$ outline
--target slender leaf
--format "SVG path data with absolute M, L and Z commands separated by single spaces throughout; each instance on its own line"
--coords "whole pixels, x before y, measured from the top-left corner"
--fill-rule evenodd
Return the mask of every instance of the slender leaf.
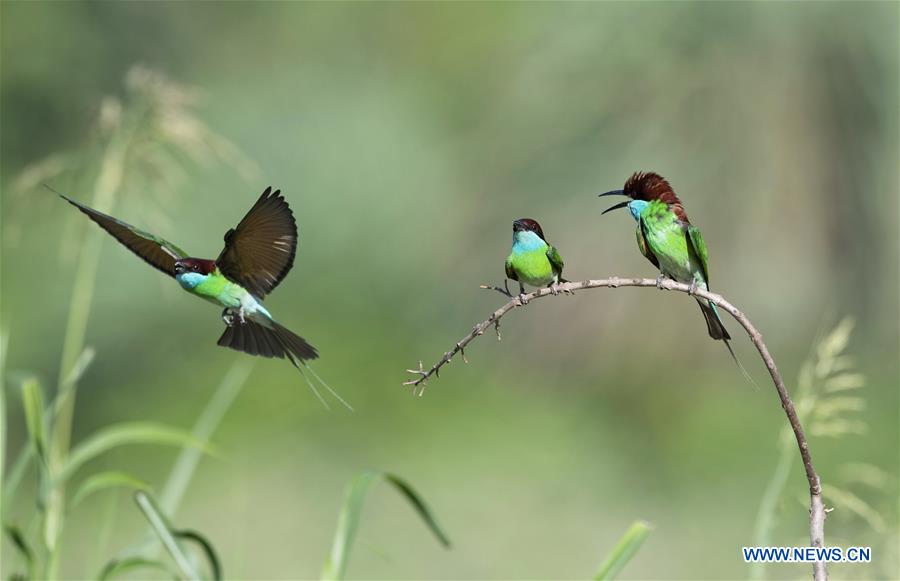
M 217 427 L 246 382 L 255 362 L 249 358 L 240 360 L 234 364 L 222 380 L 197 420 L 191 432 L 195 439 L 201 441 L 209 441 Z M 175 514 L 185 491 L 199 462 L 201 451 L 194 447 L 184 447 L 175 463 L 159 497 L 160 506 L 169 514 Z
M 68 375 L 64 378 L 57 395 L 48 410 L 50 416 L 47 420 L 48 424 L 56 417 L 67 401 L 71 388 L 79 383 L 81 378 L 95 358 L 96 353 L 92 347 L 85 347 L 76 360 Z
M 601 565 L 594 578 L 597 581 L 611 580 L 616 577 L 633 557 L 647 537 L 652 529 L 648 523 L 641 521 L 635 521 Z
M 2 501 L 0 505 L 5 506 L 10 506 L 20 483 L 25 474 L 30 461 L 34 455 L 34 449 L 33 442 L 29 441 L 24 444 L 15 460 L 10 468 L 3 484 L 2 495 Z
M 22 383 L 22 391 L 23 405 L 28 433 L 30 438 L 34 445 L 35 449 L 42 460 L 46 460 L 46 426 L 44 420 L 44 402 L 43 393 L 39 383 L 35 378 L 29 378 Z
M 98 576 L 98 581 L 106 581 L 134 570 L 143 569 L 152 569 L 164 573 L 171 578 L 176 580 L 179 578 L 177 573 L 167 564 L 161 561 L 136 557 L 110 560 Z
M 29 579 L 34 579 L 35 575 L 35 566 L 36 564 L 34 552 L 27 541 L 19 528 L 13 525 L 6 525 L 4 529 L 11 542 L 19 551 L 26 565 Z
M 407 482 L 393 474 L 385 473 L 383 475 L 386 481 L 392 484 L 406 498 L 439 541 L 446 548 L 451 548 L 451 542 L 448 537 L 438 524 L 434 515 L 422 498 Z
M 56 477 L 56 483 L 63 482 L 88 461 L 114 448 L 125 445 L 138 444 L 150 444 L 195 447 L 209 453 L 214 453 L 214 449 L 207 443 L 196 439 L 186 431 L 168 426 L 153 423 L 133 422 L 113 425 L 100 430 L 73 448 L 67 462 Z
M 180 530 L 178 531 L 173 531 L 173 536 L 179 539 L 191 541 L 199 545 L 204 553 L 209 564 L 212 577 L 215 581 L 222 580 L 222 566 L 217 554 L 212 544 L 202 535 L 199 532 L 191 530 Z
M 138 491 L 134 496 L 136 502 L 176 565 L 182 576 L 190 580 L 196 580 L 200 578 L 187 556 L 182 550 L 173 534 L 167 520 L 159 510 L 152 498 L 148 494 Z
M 6 359 L 8 347 L 8 333 L 4 331 L 0 331 L 0 522 L 4 522 L 4 507 L 10 506 L 6 504 L 6 485 L 4 481 L 4 468 L 6 465 L 6 436 L 7 424 L 5 383 L 6 371 Z
M 442 531 L 432 513 L 421 497 L 410 485 L 400 478 L 392 474 L 377 472 L 366 472 L 355 476 L 348 486 L 344 503 L 339 516 L 331 552 L 323 566 L 321 577 L 327 580 L 342 579 L 346 571 L 350 553 L 359 523 L 365 498 L 370 487 L 382 478 L 392 484 L 410 503 L 432 532 L 445 547 L 450 547 L 450 542 L 446 534 Z
M 94 493 L 105 489 L 121 487 L 147 491 L 151 490 L 149 484 L 123 472 L 110 471 L 95 474 L 85 480 L 76 492 L 71 503 L 73 508 L 79 504 L 87 497 Z
M 34 450 L 33 442 L 29 440 L 27 444 L 21 448 L 6 477 L 2 489 L 2 503 L 7 505 L 11 504 L 18 487 L 33 456 Z M 76 383 L 92 361 L 94 357 L 94 350 L 88 347 L 84 349 L 74 368 L 66 380 L 69 383 Z M 57 394 L 46 408 L 44 415 L 45 425 L 49 427 L 52 423 L 64 399 Z

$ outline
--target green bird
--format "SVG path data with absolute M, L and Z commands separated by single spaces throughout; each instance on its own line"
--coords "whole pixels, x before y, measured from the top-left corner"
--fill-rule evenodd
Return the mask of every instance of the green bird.
M 599 196 L 622 195 L 632 198 L 608 208 L 603 214 L 626 206 L 637 223 L 636 236 L 639 250 L 661 273 L 659 278 L 668 277 L 676 281 L 691 285 L 693 289 L 709 290 L 708 252 L 700 230 L 690 223 L 681 202 L 668 182 L 658 174 L 651 172 L 636 172 L 627 180 L 623 189 L 606 192 Z M 715 305 L 704 299 L 695 296 L 705 319 L 709 336 L 713 339 L 723 341 L 737 363 L 736 357 L 729 343 L 731 338 L 722 321 Z
M 567 282 L 562 276 L 564 262 L 557 249 L 548 243 L 540 226 L 537 221 L 527 218 L 523 218 L 513 221 L 512 250 L 505 263 L 506 278 L 518 281 L 520 290 L 519 301 L 526 304 L 524 283 L 537 287 L 549 286 L 554 294 L 558 294 L 557 287 L 559 283 Z
M 217 344 L 251 355 L 272 358 L 286 358 L 302 373 L 301 365 L 310 370 L 319 382 L 341 402 L 347 405 L 305 362 L 318 358 L 318 351 L 304 339 L 279 324 L 262 304 L 263 299 L 277 287 L 291 269 L 295 258 L 298 239 L 296 221 L 280 190 L 268 187 L 236 227 L 227 231 L 224 237 L 225 246 L 215 260 L 192 257 L 172 243 L 84 205 L 54 190 L 58 195 L 81 211 L 123 245 L 150 265 L 176 280 L 184 290 L 223 308 L 222 318 L 227 326 Z M 304 374 L 304 378 L 321 402 L 326 403 Z

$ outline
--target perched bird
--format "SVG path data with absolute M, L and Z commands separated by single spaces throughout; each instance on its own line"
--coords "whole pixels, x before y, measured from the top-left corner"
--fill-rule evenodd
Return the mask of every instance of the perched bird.
M 665 179 L 653 172 L 636 172 L 627 180 L 623 189 L 606 192 L 599 196 L 622 195 L 631 198 L 605 210 L 603 214 L 626 206 L 637 223 L 636 233 L 637 243 L 641 253 L 661 272 L 659 280 L 665 277 L 705 290 L 709 290 L 708 255 L 706 245 L 698 228 L 691 224 L 678 197 Z M 734 359 L 737 360 L 728 341 L 732 339 L 723 324 L 715 305 L 704 299 L 695 297 L 705 318 L 709 336 L 714 339 L 723 341 Z
M 506 278 L 518 281 L 520 290 L 519 298 L 522 303 L 526 303 L 524 283 L 537 287 L 549 286 L 554 294 L 558 294 L 557 285 L 567 281 L 561 277 L 564 263 L 557 249 L 548 243 L 538 222 L 532 219 L 523 218 L 513 221 L 512 250 L 505 263 Z
M 215 260 L 191 257 L 174 244 L 84 205 L 54 190 L 62 198 L 77 208 L 131 251 L 153 267 L 172 277 L 188 292 L 224 308 L 222 315 L 226 327 L 217 344 L 252 355 L 273 358 L 286 358 L 302 373 L 301 365 L 308 367 L 305 362 L 319 357 L 316 349 L 304 339 L 277 323 L 261 301 L 280 283 L 291 269 L 296 255 L 297 227 L 293 214 L 279 189 L 274 191 L 268 187 L 236 227 L 227 231 L 224 237 L 225 246 Z M 314 376 L 342 403 L 347 404 L 313 372 Z M 316 389 L 307 379 L 309 385 L 324 404 Z

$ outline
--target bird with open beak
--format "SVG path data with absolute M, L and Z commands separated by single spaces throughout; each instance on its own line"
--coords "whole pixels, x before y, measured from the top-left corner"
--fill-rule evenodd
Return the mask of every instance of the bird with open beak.
M 651 172 L 636 172 L 626 182 L 623 189 L 606 192 L 599 196 L 623 196 L 630 198 L 605 210 L 603 214 L 626 207 L 637 223 L 636 237 L 639 250 L 660 272 L 659 280 L 668 277 L 676 281 L 690 285 L 694 289 L 709 290 L 708 252 L 699 228 L 691 224 L 680 200 L 668 182 L 659 174 Z M 737 362 L 728 340 L 732 339 L 723 324 L 715 305 L 704 299 L 695 297 L 705 318 L 709 336 L 716 340 L 722 340 Z

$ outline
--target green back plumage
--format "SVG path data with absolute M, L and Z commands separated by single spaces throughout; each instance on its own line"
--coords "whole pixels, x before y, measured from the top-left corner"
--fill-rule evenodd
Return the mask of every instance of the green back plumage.
M 689 251 L 692 251 L 695 258 L 702 268 L 704 279 L 709 284 L 708 261 L 708 254 L 704 240 L 698 228 L 690 224 L 686 225 L 687 239 L 689 246 Z
M 696 283 L 701 288 L 709 290 L 708 252 L 700 230 L 683 218 L 667 204 L 659 200 L 652 200 L 640 213 L 637 230 L 638 245 L 643 255 L 659 268 L 660 272 L 673 279 L 686 284 Z M 698 299 L 707 324 L 709 335 L 715 339 L 727 341 L 730 337 L 722 322 L 715 305 L 704 300 Z
M 552 267 L 554 273 L 559 280 L 561 277 L 564 265 L 564 261 L 556 248 L 551 245 L 547 251 L 547 257 Z
M 702 283 L 707 283 L 707 255 L 706 248 L 698 229 L 683 221 L 663 202 L 655 200 L 647 204 L 640 215 L 637 234 L 639 247 L 642 253 L 656 265 L 662 273 L 678 281 L 688 283 L 695 281 Z

